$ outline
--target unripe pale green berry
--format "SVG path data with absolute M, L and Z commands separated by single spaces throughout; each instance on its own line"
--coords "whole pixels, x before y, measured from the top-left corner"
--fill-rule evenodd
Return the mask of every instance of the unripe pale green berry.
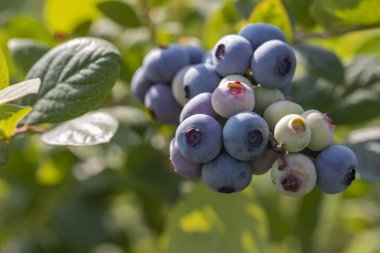
M 190 65 L 188 65 L 179 70 L 175 75 L 173 79 L 171 84 L 172 90 L 173 95 L 176 100 L 180 105 L 184 106 L 188 101 L 188 100 L 186 97 L 186 96 L 183 84 L 183 78 L 186 72 L 190 67 Z
M 311 130 L 302 116 L 295 114 L 289 114 L 280 119 L 280 120 L 276 125 L 274 131 L 274 136 L 277 141 L 281 144 L 283 144 L 284 149 L 290 152 L 299 152 L 306 148 L 310 141 L 311 137 Z
M 252 87 L 252 84 L 248 78 L 242 75 L 232 74 L 234 75 L 228 75 L 224 77 L 223 78 L 220 82 L 221 83 L 228 81 L 229 82 L 239 81 L 240 82 L 246 84 L 251 87 Z
M 320 112 L 319 111 L 313 112 L 306 111 L 302 116 L 305 114 L 304 118 L 305 118 L 307 124 L 311 130 L 311 139 L 309 145 L 306 147 L 314 151 L 321 151 L 334 143 L 334 125 L 331 124 L 331 119 L 327 115 Z
M 313 189 L 316 184 L 317 178 L 315 167 L 312 161 L 303 154 L 292 154 L 285 156 L 286 166 L 285 168 L 280 169 L 278 161 L 275 161 L 271 169 L 271 175 L 272 181 L 276 188 L 281 192 L 287 195 L 292 196 L 302 196 L 308 193 Z
M 274 128 L 278 121 L 285 116 L 289 114 L 302 114 L 304 111 L 302 107 L 296 103 L 286 100 L 282 100 L 274 103 L 273 103 L 266 108 L 264 112 L 263 117 L 266 121 L 267 122 L 270 129 L 270 130 L 274 130 Z
M 254 112 L 256 112 L 262 116 L 264 112 L 267 107 L 272 104 L 276 102 L 284 99 L 284 95 L 282 93 L 279 89 L 271 89 L 265 88 L 261 86 L 256 86 L 254 92 L 255 90 L 255 103 Z

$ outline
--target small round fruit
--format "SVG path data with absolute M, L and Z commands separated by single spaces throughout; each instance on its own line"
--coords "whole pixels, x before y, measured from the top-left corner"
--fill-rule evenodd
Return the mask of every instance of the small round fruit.
M 292 81 L 296 66 L 296 58 L 292 48 L 285 43 L 281 41 L 277 40 L 270 40 L 261 45 L 254 53 L 252 57 L 250 66 L 252 71 L 253 77 L 256 82 L 267 88 L 282 88 Z
M 313 163 L 310 159 L 305 156 L 301 154 L 292 154 L 285 156 L 286 168 L 280 168 L 278 161 L 275 161 L 271 169 L 271 175 L 272 181 L 276 188 L 281 192 L 287 195 L 292 196 L 302 196 L 307 194 L 313 189 L 316 184 L 317 178 L 315 167 Z
M 267 107 L 272 104 L 276 102 L 284 99 L 284 95 L 282 93 L 279 89 L 268 89 L 261 86 L 256 86 L 254 90 L 255 96 L 255 106 L 253 110 L 259 114 L 262 115 Z
M 230 193 L 242 191 L 244 189 L 249 185 L 252 179 L 252 171 L 249 162 L 240 161 L 232 157 L 225 152 L 221 152 L 215 159 L 209 162 L 202 165 L 202 171 L 201 175 L 203 180 L 208 187 L 218 192 L 225 193 Z
M 263 118 L 267 121 L 270 130 L 274 130 L 274 128 L 278 121 L 283 117 L 289 114 L 302 114 L 304 111 L 302 107 L 298 104 L 290 101 L 288 100 L 281 100 L 274 103 L 273 103 L 266 108 L 263 114 Z
M 239 112 L 246 111 L 250 111 L 254 108 L 255 102 L 254 94 L 252 89 L 247 85 L 238 81 L 232 81 L 228 82 L 224 82 L 219 84 L 212 94 L 212 106 L 216 113 L 225 118 L 228 118 L 235 114 Z
M 205 114 L 212 117 L 217 120 L 219 120 L 220 116 L 215 112 L 212 106 L 211 101 L 212 94 L 206 92 L 204 93 L 199 94 L 190 100 L 183 108 L 180 115 L 180 122 L 184 121 L 184 120 L 192 115 L 197 114 Z
M 184 76 L 187 71 L 191 66 L 192 65 L 188 65 L 179 70 L 175 75 L 171 83 L 172 92 L 174 97 L 179 104 L 183 106 L 188 102 L 183 86 L 183 80 Z
M 271 169 L 271 168 L 273 164 L 276 160 L 277 158 L 276 154 L 272 149 L 268 148 L 266 148 L 263 154 L 257 157 L 255 157 L 250 161 L 252 169 L 253 174 L 256 175 L 260 175 L 264 174 Z
M 173 138 L 170 145 L 170 157 L 171 165 L 176 173 L 188 179 L 195 179 L 200 177 L 201 175 L 201 164 L 199 163 L 194 163 L 188 160 L 183 156 L 178 147 L 178 146 L 175 141 L 175 138 Z
M 131 90 L 134 95 L 138 98 L 141 103 L 144 103 L 144 99 L 146 94 L 149 89 L 154 83 L 147 78 L 145 69 L 142 66 L 135 71 L 131 80 Z
M 189 56 L 190 60 L 189 64 L 196 64 L 201 63 L 204 55 L 204 51 L 199 47 L 193 45 L 187 44 L 181 44 L 181 45 L 185 51 Z
M 182 153 L 185 158 L 192 162 L 199 163 L 204 163 L 210 161 L 216 157 L 219 153 L 222 148 L 222 126 L 213 118 L 207 115 L 203 114 L 196 114 L 189 117 L 182 122 L 178 127 L 176 131 L 175 140 L 181 153 Z
M 261 45 L 267 41 L 272 40 L 279 40 L 285 42 L 285 35 L 283 31 L 278 27 L 274 25 L 267 23 L 253 23 L 255 24 L 250 24 L 246 25 L 240 30 L 239 34 L 247 39 L 250 43 L 254 51 Z
M 259 156 L 263 153 L 267 146 L 269 137 L 269 129 L 267 124 L 264 119 L 257 114 L 253 112 L 246 111 L 238 113 L 230 117 L 225 124 L 223 130 L 223 141 L 224 147 L 228 154 L 237 159 L 243 161 L 249 161 L 255 157 Z
M 154 84 L 147 92 L 144 101 L 145 106 L 149 112 L 153 120 L 161 124 L 170 124 L 175 125 L 179 123 L 179 117 L 182 108 L 177 102 L 173 96 L 170 86 L 165 84 Z
M 216 70 L 221 76 L 225 76 L 233 74 L 243 74 L 249 69 L 251 57 L 253 53 L 252 47 L 248 40 L 243 37 L 239 35 L 234 34 L 230 34 L 222 37 L 216 44 L 213 49 L 213 56 L 212 60 Z
M 302 116 L 295 114 L 291 114 L 283 117 L 276 125 L 274 131 L 274 136 L 278 143 L 283 144 L 284 149 L 290 152 L 299 152 L 306 148 L 310 141 L 311 137 L 311 130 Z
M 351 184 L 355 177 L 356 172 L 358 164 L 356 156 L 354 152 L 349 148 L 343 145 L 334 145 L 327 148 L 320 153 L 317 157 L 315 163 L 318 180 L 317 179 L 317 184 L 321 191 L 326 193 L 333 194 L 341 192 L 348 188 Z
M 307 111 L 301 116 L 305 115 L 305 119 L 307 124 L 311 130 L 311 139 L 309 144 L 307 148 L 313 151 L 321 151 L 334 143 L 334 130 L 335 126 L 331 124 L 331 119 L 327 115 L 320 112 L 311 112 Z

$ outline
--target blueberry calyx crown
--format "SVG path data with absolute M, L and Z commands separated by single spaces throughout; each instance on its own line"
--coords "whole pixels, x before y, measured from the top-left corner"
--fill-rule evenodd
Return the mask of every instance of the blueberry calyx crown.
M 219 44 L 217 47 L 215 54 L 216 59 L 219 60 L 220 60 L 225 53 L 225 45 L 223 44 Z
M 301 134 L 305 132 L 306 130 L 305 122 L 302 118 L 296 117 L 298 118 L 295 118 L 289 122 L 292 130 L 297 134 Z
M 186 131 L 185 135 L 186 141 L 189 146 L 192 147 L 196 146 L 201 140 L 201 137 L 202 135 L 200 130 L 195 128 L 190 128 Z
M 229 91 L 235 94 L 239 94 L 243 92 L 244 90 L 244 86 L 241 82 L 237 81 L 232 82 L 228 83 L 227 87 L 229 88 Z
M 356 170 L 353 168 L 351 168 L 347 170 L 347 172 L 344 177 L 341 181 L 342 184 L 345 185 L 350 185 L 355 178 L 355 176 Z
M 281 75 L 286 75 L 290 70 L 291 66 L 291 62 L 289 58 L 290 57 L 286 57 L 282 59 L 278 62 L 277 70 L 278 68 L 278 73 Z
M 291 192 L 297 192 L 300 188 L 301 184 L 300 179 L 296 176 L 292 174 L 287 174 L 281 181 L 281 185 L 282 185 L 284 190 Z
M 261 145 L 263 141 L 263 136 L 261 132 L 262 131 L 256 130 L 249 132 L 248 137 L 248 145 L 250 149 L 253 149 Z
M 218 188 L 218 192 L 223 193 L 231 193 L 235 191 L 235 189 L 231 187 L 223 187 L 225 186 Z
M 185 87 L 184 85 L 185 97 L 186 99 L 190 99 L 190 90 L 188 85 L 186 85 Z

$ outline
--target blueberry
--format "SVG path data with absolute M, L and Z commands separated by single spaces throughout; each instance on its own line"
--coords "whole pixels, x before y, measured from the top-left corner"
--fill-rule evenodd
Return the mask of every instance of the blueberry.
M 165 84 L 155 84 L 147 91 L 144 102 L 145 106 L 149 112 L 152 118 L 157 122 L 161 124 L 171 124 L 175 125 L 179 123 L 179 116 L 182 108 L 177 102 L 173 96 L 170 86 Z
M 282 30 L 278 27 L 274 25 L 267 23 L 253 23 L 255 24 L 250 24 L 246 25 L 240 30 L 239 34 L 247 39 L 250 43 L 254 51 L 260 46 L 267 41 L 272 40 L 279 40 L 285 42 L 286 42 L 285 36 Z
M 192 65 L 188 65 L 179 70 L 174 77 L 171 83 L 172 91 L 173 95 L 177 102 L 183 106 L 188 102 L 183 86 L 183 82 L 184 76 L 187 71 L 191 66 Z
M 222 152 L 213 160 L 209 162 L 202 165 L 202 169 L 201 175 L 203 180 L 208 187 L 216 191 L 223 193 L 230 193 L 242 191 L 244 189 L 249 185 L 252 179 L 252 170 L 250 166 L 249 162 L 240 161 L 232 157 L 226 153 Z
M 341 192 L 348 188 L 348 187 L 352 182 L 354 180 L 358 165 L 356 156 L 354 152 L 349 148 L 343 145 L 334 145 L 327 148 L 320 153 L 317 157 L 315 162 L 317 175 L 317 184 L 322 192 L 333 194 Z
M 131 90 L 134 95 L 138 98 L 141 103 L 144 103 L 144 98 L 146 94 L 149 89 L 153 84 L 153 82 L 147 79 L 146 72 L 145 74 L 145 70 L 142 66 L 135 71 L 131 80 Z
M 280 90 L 285 97 L 290 96 L 292 89 L 292 83 L 290 82 L 284 86 L 280 88 Z
M 185 98 L 190 99 L 201 93 L 206 92 L 213 92 L 220 82 L 221 78 L 213 66 L 206 64 L 198 64 L 189 68 L 186 72 L 183 79 L 184 84 Z
M 232 74 L 233 75 L 224 76 L 220 82 L 221 83 L 228 81 L 230 82 L 233 81 L 238 81 L 242 83 L 246 84 L 250 87 L 252 87 L 252 84 L 250 80 L 246 77 L 242 75 Z
M 261 175 L 264 174 L 271 169 L 272 165 L 273 165 L 277 158 L 276 154 L 272 149 L 268 148 L 266 148 L 264 152 L 264 153 L 257 157 L 255 157 L 250 161 L 252 169 L 253 174 L 257 175 Z
M 256 82 L 267 88 L 284 88 L 287 84 L 291 82 L 295 71 L 296 65 L 296 58 L 294 53 L 292 49 L 285 43 L 281 41 L 277 40 L 270 40 L 261 45 L 253 54 L 250 67 L 251 67 L 253 77 Z
M 280 120 L 276 125 L 274 131 L 274 136 L 277 141 L 284 146 L 285 150 L 292 152 L 299 152 L 306 148 L 310 142 L 311 136 L 311 131 L 308 125 L 303 117 L 299 115 L 295 114 L 289 114 L 280 119 Z
M 143 65 L 146 70 L 146 74 L 149 80 L 159 83 L 170 83 L 175 75 L 179 70 L 185 66 L 190 64 L 190 57 L 188 53 L 187 53 L 182 46 L 175 44 L 171 44 L 159 47 L 152 50 L 146 55 L 143 61 Z
M 204 56 L 204 51 L 200 48 L 196 46 L 187 44 L 189 45 L 182 45 L 184 49 L 189 56 L 190 60 L 189 64 L 196 64 L 201 63 Z
M 271 175 L 272 181 L 276 188 L 281 192 L 287 195 L 292 196 L 302 196 L 308 193 L 313 189 L 316 184 L 317 178 L 315 167 L 313 163 L 310 159 L 305 156 L 301 154 L 292 154 L 285 156 L 286 168 L 280 168 L 278 161 L 275 161 L 271 169 Z
M 327 115 L 315 110 L 309 110 L 302 114 L 311 130 L 311 139 L 309 144 L 307 148 L 313 151 L 321 151 L 329 146 L 333 144 L 334 138 L 334 132 L 335 126 L 331 124 L 331 119 Z
M 209 161 L 215 158 L 219 153 L 222 148 L 222 126 L 213 118 L 207 115 L 203 114 L 196 114 L 189 117 L 182 122 L 177 128 L 175 138 L 179 148 L 184 157 L 189 160 L 196 163 L 204 163 Z
M 200 94 L 199 94 L 193 98 L 184 106 L 180 115 L 180 122 L 181 122 L 190 116 L 196 114 L 205 114 L 212 117 L 217 120 L 219 120 L 219 116 L 214 110 L 212 107 L 211 100 L 212 94 L 210 93 L 202 93 Z
M 201 164 L 197 163 L 194 163 L 186 159 L 179 150 L 178 146 L 176 143 L 174 138 L 173 138 L 170 145 L 170 158 L 171 164 L 176 173 L 188 179 L 195 179 L 201 176 Z
M 224 126 L 222 136 L 223 134 L 223 141 L 224 147 L 228 154 L 237 159 L 244 161 L 248 161 L 262 154 L 266 148 L 268 143 L 269 133 L 269 129 L 267 124 L 264 119 L 257 114 L 256 113 L 247 111 L 235 114 L 228 119 Z
M 225 118 L 228 118 L 235 114 L 239 112 L 246 111 L 251 111 L 254 107 L 255 103 L 254 94 L 250 86 L 239 81 L 229 81 L 225 82 L 221 82 L 212 94 L 212 106 L 216 113 Z
M 267 107 L 272 104 L 276 102 L 284 99 L 284 95 L 282 93 L 279 89 L 268 89 L 261 86 L 256 86 L 254 90 L 255 96 L 255 105 L 253 111 L 257 112 L 258 114 L 263 115 L 264 112 Z
M 223 37 L 217 42 L 213 49 L 213 63 L 217 72 L 222 76 L 233 74 L 244 74 L 249 68 L 251 59 L 253 52 L 252 48 L 248 40 L 243 37 L 238 35 L 231 34 Z
M 267 122 L 270 129 L 273 130 L 278 121 L 283 117 L 289 114 L 302 114 L 304 111 L 302 107 L 298 104 L 290 101 L 288 100 L 281 100 L 274 103 L 273 103 L 266 108 L 263 114 L 263 117 Z
M 204 53 L 201 63 L 207 64 L 209 65 L 213 65 L 212 58 L 212 50 L 208 52 L 206 52 Z

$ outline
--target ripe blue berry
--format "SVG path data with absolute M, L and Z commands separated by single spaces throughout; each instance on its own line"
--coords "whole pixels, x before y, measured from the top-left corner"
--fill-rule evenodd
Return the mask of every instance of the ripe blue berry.
M 268 143 L 269 133 L 269 129 L 267 124 L 264 119 L 257 114 L 253 112 L 246 111 L 246 112 L 237 113 L 228 119 L 223 129 L 223 141 L 224 147 L 229 154 L 236 159 L 244 161 L 248 161 L 262 154 L 266 148 Z
M 180 115 L 180 122 L 181 122 L 192 115 L 197 114 L 205 114 L 212 117 L 217 120 L 221 117 L 216 113 L 212 107 L 211 100 L 212 94 L 210 93 L 201 93 L 196 96 L 189 101 L 183 108 Z
M 190 60 L 189 64 L 196 64 L 201 63 L 204 56 L 204 51 L 200 48 L 196 46 L 187 44 L 189 45 L 182 45 L 182 46 L 186 52 L 189 56 Z
M 189 117 L 182 122 L 178 127 L 176 131 L 175 139 L 178 146 L 181 152 L 185 158 L 193 162 L 198 163 L 204 163 L 209 161 L 215 158 L 219 153 L 222 148 L 222 126 L 213 118 L 207 115 L 203 114 L 196 114 Z
M 206 92 L 213 92 L 220 82 L 221 78 L 213 66 L 206 64 L 196 64 L 198 65 L 191 66 L 186 72 L 183 78 L 183 82 L 185 94 L 186 99 L 190 99 L 201 93 Z
M 257 157 L 255 157 L 250 161 L 252 169 L 252 173 L 255 175 L 260 175 L 264 174 L 271 169 L 272 165 L 273 165 L 277 158 L 276 154 L 272 149 L 268 148 L 266 148 L 263 154 Z
M 271 171 L 272 182 L 279 191 L 287 195 L 292 196 L 302 196 L 308 193 L 313 189 L 316 184 L 317 178 L 315 167 L 313 163 L 310 159 L 305 156 L 301 154 L 292 154 L 285 156 L 286 168 L 280 168 L 277 160 L 273 165 Z
M 179 123 L 179 116 L 181 112 L 181 106 L 177 102 L 173 96 L 170 86 L 165 84 L 154 84 L 148 91 L 145 97 L 144 103 L 152 118 L 157 122 L 161 124 L 171 124 L 175 125 Z
M 225 118 L 228 118 L 235 114 L 239 112 L 246 111 L 251 111 L 254 107 L 255 103 L 254 94 L 251 88 L 247 85 L 238 81 L 228 81 L 226 82 L 221 82 L 212 94 L 212 106 L 216 113 Z
M 261 45 L 254 53 L 252 58 L 250 67 L 252 71 L 253 77 L 256 82 L 267 88 L 282 88 L 292 81 L 296 66 L 296 58 L 294 53 L 292 49 L 285 43 L 281 41 L 277 40 L 270 40 Z
M 239 34 L 247 39 L 250 43 L 254 51 L 260 46 L 267 41 L 272 40 L 279 40 L 285 42 L 285 36 L 282 30 L 276 26 L 271 24 L 265 23 L 256 23 L 252 24 L 249 24 L 245 26 L 240 30 Z
M 226 153 L 222 151 L 216 158 L 209 162 L 202 165 L 202 170 L 201 175 L 203 180 L 208 187 L 216 191 L 223 193 L 230 193 L 242 191 L 244 189 L 249 185 L 252 179 L 252 170 L 249 163 L 235 159 Z
M 176 73 L 182 68 L 190 63 L 190 57 L 188 53 L 184 49 L 182 46 L 175 44 L 170 44 L 163 46 L 159 47 L 152 50 L 146 55 L 143 61 L 143 65 L 146 70 L 146 74 L 149 80 L 159 83 L 170 83 Z
M 320 153 L 317 157 L 315 163 L 317 175 L 317 184 L 322 192 L 333 194 L 341 192 L 348 188 L 348 187 L 352 182 L 355 178 L 356 173 L 358 164 L 357 159 L 354 152 L 349 148 L 343 145 L 334 145 L 327 148 Z
M 243 74 L 249 69 L 251 57 L 253 53 L 252 48 L 248 40 L 243 37 L 238 35 L 231 34 L 223 37 L 217 42 L 213 49 L 213 63 L 217 72 L 222 76 L 233 74 Z
M 144 103 L 144 99 L 146 94 L 149 89 L 153 84 L 153 82 L 149 80 L 148 79 L 146 75 L 145 70 L 142 66 L 135 71 L 131 80 L 131 90 L 134 95 L 138 98 L 141 103 Z
M 173 138 L 170 145 L 170 158 L 171 164 L 176 173 L 188 179 L 195 179 L 201 176 L 201 164 L 197 163 L 194 163 L 186 159 L 182 154 L 179 149 L 177 144 L 176 143 L 174 138 Z

